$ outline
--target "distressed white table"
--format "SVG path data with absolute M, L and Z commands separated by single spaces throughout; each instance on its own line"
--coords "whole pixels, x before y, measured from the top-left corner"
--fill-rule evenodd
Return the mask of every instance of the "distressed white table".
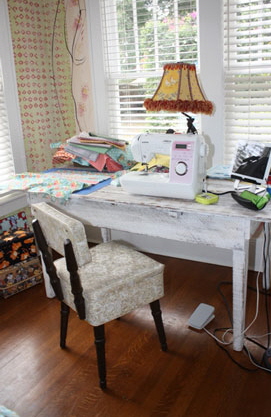
M 131 195 L 119 188 L 111 185 L 87 195 L 74 194 L 65 205 L 56 202 L 50 203 L 63 211 L 78 218 L 84 223 L 102 228 L 104 241 L 110 239 L 110 230 L 116 230 L 198 244 L 203 244 L 212 247 L 228 249 L 232 251 L 233 307 L 233 349 L 237 351 L 242 350 L 244 338 L 243 333 L 245 322 L 247 277 L 249 240 L 262 222 L 267 226 L 271 221 L 271 205 L 260 211 L 253 211 L 242 207 L 235 202 L 229 194 L 220 196 L 218 204 L 212 205 L 203 205 L 189 200 L 149 197 L 137 195 Z M 209 181 L 208 190 L 220 192 L 233 189 L 233 183 L 228 181 Z M 29 193 L 29 204 L 41 201 L 43 197 Z

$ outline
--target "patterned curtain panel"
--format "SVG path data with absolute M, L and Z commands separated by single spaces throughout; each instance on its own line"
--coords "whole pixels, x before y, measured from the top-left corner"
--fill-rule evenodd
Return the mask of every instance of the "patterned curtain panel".
M 27 160 L 28 171 L 37 172 L 52 167 L 52 151 L 49 144 L 65 140 L 81 130 L 92 130 L 91 94 L 87 38 L 87 31 L 85 25 L 85 11 L 81 1 L 73 0 L 41 0 L 37 1 L 25 0 L 8 0 L 10 24 L 19 96 L 19 100 Z

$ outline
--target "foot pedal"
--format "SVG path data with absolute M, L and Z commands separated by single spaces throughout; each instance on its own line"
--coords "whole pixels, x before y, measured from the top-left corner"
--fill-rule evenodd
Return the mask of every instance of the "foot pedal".
M 189 319 L 188 322 L 189 326 L 197 329 L 201 329 L 204 328 L 207 324 L 211 322 L 215 316 L 214 314 L 214 310 L 215 310 L 213 306 L 202 303 L 201 303 L 192 314 Z

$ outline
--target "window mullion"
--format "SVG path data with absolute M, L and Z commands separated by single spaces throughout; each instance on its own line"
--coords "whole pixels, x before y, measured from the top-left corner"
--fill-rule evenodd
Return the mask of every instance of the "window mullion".
M 179 61 L 180 57 L 179 40 L 179 30 L 178 32 L 179 24 L 178 6 L 178 4 L 177 0 L 174 0 L 174 14 L 175 32 L 175 46 L 176 62 Z
M 139 50 L 139 45 L 138 26 L 137 11 L 136 0 L 133 0 L 132 4 L 133 10 L 133 28 L 135 47 L 136 64 L 136 68 L 138 72 L 140 69 L 140 60 L 139 55 L 140 57 Z
M 158 37 L 157 20 L 157 16 L 158 0 L 154 0 L 153 3 L 153 13 L 154 31 L 154 55 L 155 69 L 158 70 L 159 68 L 159 54 L 158 41 Z

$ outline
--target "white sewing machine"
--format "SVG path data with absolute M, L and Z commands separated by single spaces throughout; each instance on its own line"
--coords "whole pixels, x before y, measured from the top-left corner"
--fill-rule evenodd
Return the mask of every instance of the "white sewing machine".
M 131 149 L 135 160 L 146 164 L 157 154 L 170 155 L 170 162 L 169 173 L 163 173 L 143 171 L 132 171 L 119 178 L 123 189 L 130 193 L 162 197 L 168 197 L 188 199 L 194 199 L 197 193 L 202 192 L 203 184 L 206 174 L 206 169 L 205 165 L 206 161 L 207 148 L 203 136 L 195 134 L 140 134 L 134 138 L 131 144 Z

